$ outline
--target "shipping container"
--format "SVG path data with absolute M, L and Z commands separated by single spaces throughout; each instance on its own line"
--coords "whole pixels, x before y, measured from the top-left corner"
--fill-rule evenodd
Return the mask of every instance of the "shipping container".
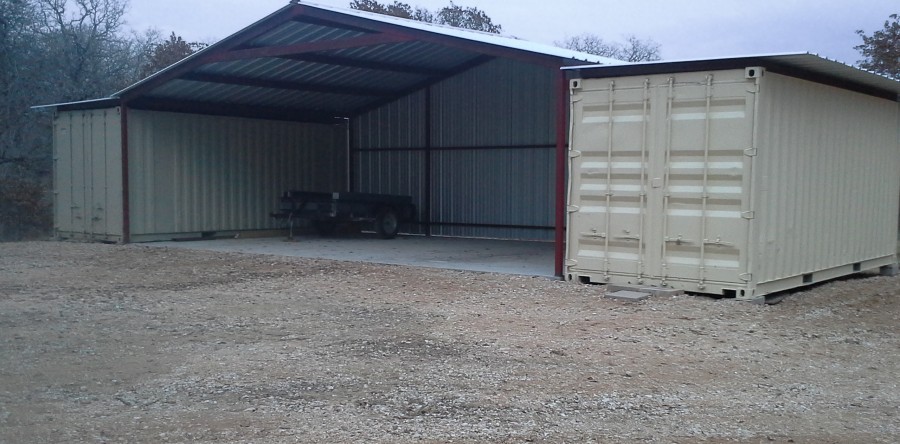
M 120 107 L 103 109 L 70 111 L 58 114 L 54 122 L 53 142 L 54 186 L 54 231 L 59 237 L 101 241 L 117 242 L 123 239 L 123 212 Z
M 652 286 L 748 299 L 896 263 L 900 174 L 900 116 L 897 99 L 845 88 L 833 78 L 827 83 L 772 71 L 763 66 L 745 66 L 734 69 L 669 72 L 607 77 L 596 72 L 571 81 L 570 170 L 565 278 L 582 282 Z
M 119 242 L 195 237 L 205 234 L 276 230 L 283 224 L 269 215 L 278 208 L 280 195 L 287 190 L 324 191 L 346 190 L 347 125 L 319 124 L 193 114 L 132 110 L 123 119 L 121 106 L 104 109 L 61 111 L 56 114 L 54 128 L 55 233 L 57 237 Z M 122 121 L 127 122 L 127 131 L 123 131 Z M 128 153 L 123 164 L 123 151 Z

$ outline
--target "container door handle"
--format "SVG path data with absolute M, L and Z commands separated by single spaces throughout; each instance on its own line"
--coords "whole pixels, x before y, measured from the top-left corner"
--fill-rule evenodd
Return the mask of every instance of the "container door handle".
M 715 238 L 717 239 L 711 240 L 705 239 L 703 243 L 706 245 L 713 245 L 726 246 L 733 247 L 734 243 L 730 242 L 726 242 L 722 241 L 720 237 Z
M 665 237 L 665 242 L 672 242 L 678 245 L 693 243 L 694 243 L 694 241 L 690 239 L 685 239 L 682 235 L 678 235 L 678 236 L 674 238 L 670 237 Z

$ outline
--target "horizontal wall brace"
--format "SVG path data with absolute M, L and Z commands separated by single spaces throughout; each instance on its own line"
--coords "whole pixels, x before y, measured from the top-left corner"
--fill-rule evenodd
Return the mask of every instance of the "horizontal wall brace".
M 442 151 L 465 150 L 511 150 L 550 149 L 556 149 L 556 144 L 537 144 L 535 145 L 517 145 L 505 146 L 501 145 L 491 146 L 459 146 L 437 147 L 396 147 L 374 148 L 361 149 L 357 148 L 353 149 L 354 152 L 368 152 L 391 151 Z

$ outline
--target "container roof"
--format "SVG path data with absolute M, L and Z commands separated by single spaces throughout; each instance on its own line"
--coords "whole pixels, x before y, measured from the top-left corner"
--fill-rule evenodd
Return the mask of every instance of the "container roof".
M 603 78 L 712 70 L 735 69 L 756 66 L 761 66 L 772 72 L 805 79 L 896 101 L 900 101 L 900 81 L 810 53 L 789 53 L 716 58 L 630 63 L 621 63 L 614 65 L 589 65 L 564 67 L 563 70 L 574 70 L 579 78 Z
M 514 59 L 555 69 L 566 65 L 622 63 L 617 60 L 497 35 L 432 24 L 366 12 L 297 2 L 292 2 L 279 10 L 226 38 L 105 99 L 50 105 L 62 110 L 107 107 L 112 103 L 126 103 L 130 108 L 209 114 L 326 122 L 358 115 L 497 58 Z

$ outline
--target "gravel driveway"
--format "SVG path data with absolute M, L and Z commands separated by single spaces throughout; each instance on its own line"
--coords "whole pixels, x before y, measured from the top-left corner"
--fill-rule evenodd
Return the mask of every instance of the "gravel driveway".
M 0 244 L 0 442 L 248 442 L 271 443 L 318 442 L 748 442 L 900 442 L 900 278 L 871 276 L 840 280 L 795 293 L 778 305 L 766 306 L 695 296 L 653 298 L 635 304 L 604 299 L 602 287 L 520 276 L 257 255 L 95 244 L 30 242 Z

